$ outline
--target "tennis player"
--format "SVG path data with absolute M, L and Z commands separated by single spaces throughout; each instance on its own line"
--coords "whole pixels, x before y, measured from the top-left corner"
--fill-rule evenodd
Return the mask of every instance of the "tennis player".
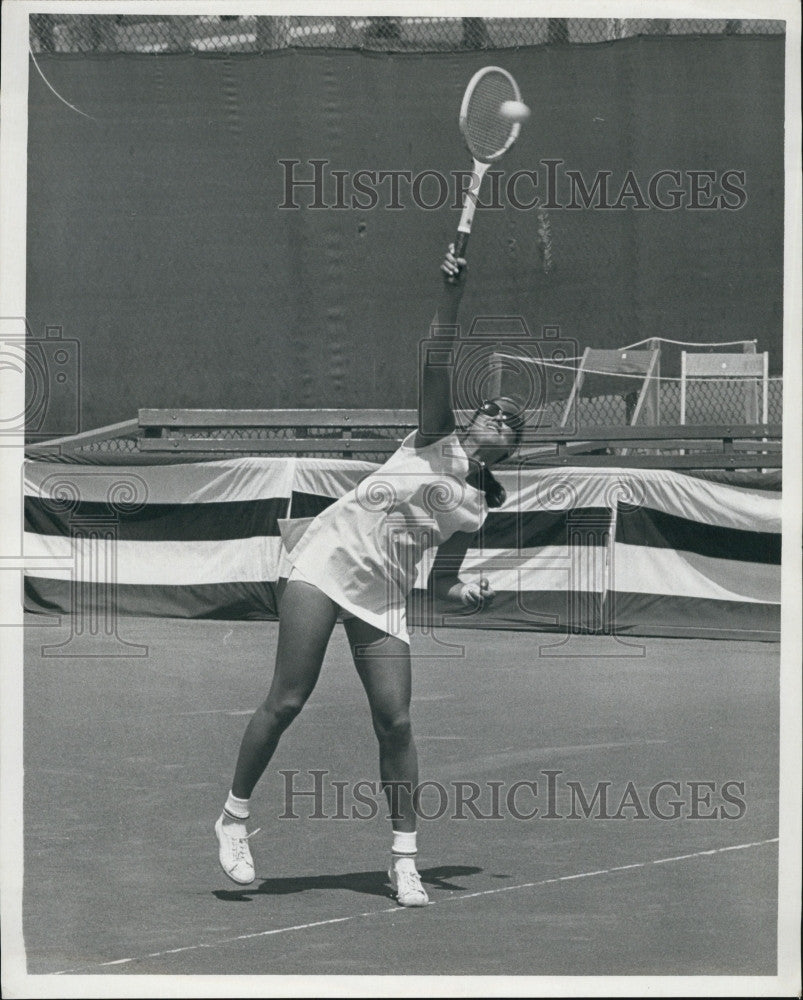
M 437 594 L 471 607 L 482 607 L 494 598 L 486 579 L 462 583 L 456 574 L 472 535 L 480 528 L 489 510 L 504 503 L 505 492 L 488 467 L 510 454 L 519 441 L 522 417 L 514 401 L 506 398 L 484 401 L 463 433 L 457 433 L 452 403 L 451 368 L 426 361 L 420 376 L 420 428 L 408 436 L 394 455 L 360 484 L 316 517 L 289 553 L 292 569 L 282 597 L 275 671 L 267 697 L 251 719 L 244 734 L 228 799 L 215 827 L 222 869 L 235 882 L 245 886 L 256 879 L 247 830 L 252 792 L 275 751 L 280 738 L 313 692 L 338 614 L 342 615 L 357 672 L 366 692 L 379 748 L 380 778 L 390 806 L 393 837 L 388 879 L 400 906 L 424 906 L 429 900 L 416 867 L 417 842 L 414 791 L 418 785 L 418 759 L 410 721 L 411 666 L 405 607 L 425 550 L 435 545 L 455 570 L 436 579 Z M 434 321 L 439 337 L 456 335 L 457 313 L 465 282 L 465 259 L 455 257 L 452 245 L 441 266 L 444 280 L 441 300 Z

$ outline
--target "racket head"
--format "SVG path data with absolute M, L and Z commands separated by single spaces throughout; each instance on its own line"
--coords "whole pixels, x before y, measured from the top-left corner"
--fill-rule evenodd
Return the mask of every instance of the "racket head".
M 491 163 L 500 158 L 518 138 L 521 126 L 519 122 L 512 122 L 501 115 L 500 108 L 504 101 L 521 101 L 520 90 L 514 78 L 508 71 L 496 66 L 487 66 L 475 73 L 467 85 L 460 108 L 459 125 L 470 153 L 475 160 L 481 163 Z

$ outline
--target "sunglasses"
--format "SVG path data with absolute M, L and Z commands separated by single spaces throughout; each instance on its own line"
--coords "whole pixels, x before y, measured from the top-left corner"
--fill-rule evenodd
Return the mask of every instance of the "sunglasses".
M 504 423 L 509 426 L 514 427 L 521 422 L 521 415 L 518 413 L 506 411 L 496 402 L 488 400 L 483 400 L 476 413 L 493 418 L 501 416 Z

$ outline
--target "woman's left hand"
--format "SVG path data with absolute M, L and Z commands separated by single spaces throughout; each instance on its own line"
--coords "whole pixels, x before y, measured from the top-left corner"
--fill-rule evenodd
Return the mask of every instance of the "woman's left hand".
M 489 581 L 485 578 L 481 578 L 479 583 L 474 583 L 466 584 L 461 587 L 460 596 L 462 603 L 469 607 L 480 609 L 486 606 L 492 602 L 496 595 L 490 586 Z

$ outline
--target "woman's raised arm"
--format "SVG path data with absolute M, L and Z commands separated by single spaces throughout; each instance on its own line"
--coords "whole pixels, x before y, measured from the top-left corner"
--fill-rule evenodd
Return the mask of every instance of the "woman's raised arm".
M 443 274 L 443 284 L 440 301 L 431 325 L 430 337 L 421 353 L 421 363 L 418 407 L 419 425 L 415 440 L 415 447 L 424 447 L 451 433 L 455 427 L 452 399 L 452 373 L 454 348 L 458 346 L 457 315 L 465 281 L 466 265 L 465 259 L 454 257 L 454 246 L 451 245 L 440 267 Z

